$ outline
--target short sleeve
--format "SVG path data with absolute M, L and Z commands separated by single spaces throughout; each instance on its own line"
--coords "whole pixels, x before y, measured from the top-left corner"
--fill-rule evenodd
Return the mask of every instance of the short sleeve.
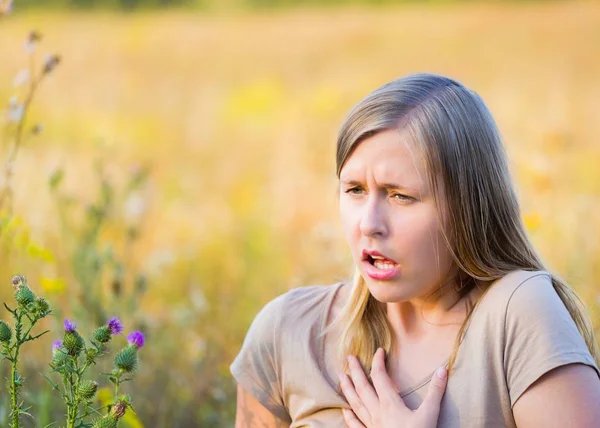
M 593 367 L 600 376 L 600 373 L 576 325 L 562 301 L 554 289 L 549 274 L 540 273 L 523 281 L 513 292 L 508 302 L 505 323 L 505 356 L 504 360 L 506 377 L 512 407 L 522 394 L 537 380 L 552 369 L 569 364 L 580 363 Z
M 237 382 L 267 409 L 276 416 L 284 421 L 291 421 L 283 401 L 281 391 L 281 378 L 279 356 L 281 352 L 279 347 L 280 339 L 281 312 L 285 294 L 273 300 L 263 307 L 253 321 L 247 333 L 240 351 L 230 366 L 230 371 Z

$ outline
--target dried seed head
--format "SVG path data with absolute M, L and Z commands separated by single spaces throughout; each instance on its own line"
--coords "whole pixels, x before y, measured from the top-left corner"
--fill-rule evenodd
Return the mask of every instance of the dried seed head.
M 43 71 L 44 74 L 48 74 L 59 64 L 61 60 L 60 56 L 56 55 L 57 54 L 53 54 L 47 56 L 44 62 Z
M 15 289 L 15 290 L 21 287 L 21 286 L 25 286 L 27 284 L 27 280 L 25 276 L 23 275 L 14 275 L 11 280 L 12 284 Z
M 37 42 L 41 40 L 42 38 L 42 34 L 35 30 L 33 30 L 29 33 L 27 41 L 30 42 Z

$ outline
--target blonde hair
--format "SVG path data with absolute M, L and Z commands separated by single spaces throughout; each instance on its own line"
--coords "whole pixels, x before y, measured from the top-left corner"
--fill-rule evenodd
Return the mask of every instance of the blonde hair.
M 433 193 L 439 219 L 446 217 L 447 228 L 442 235 L 465 282 L 458 291 L 461 296 L 468 294 L 476 285 L 476 280 L 490 283 L 515 270 L 535 271 L 546 270 L 528 238 L 522 222 L 517 198 L 512 184 L 500 135 L 489 111 L 478 95 L 452 79 L 430 74 L 415 74 L 390 82 L 366 96 L 350 112 L 341 127 L 338 138 L 336 158 L 338 179 L 345 163 L 357 145 L 368 137 L 384 130 L 399 128 L 406 132 L 425 162 L 428 180 Z M 356 355 L 368 374 L 374 352 L 381 346 L 388 356 L 393 347 L 393 338 L 383 305 L 371 295 L 358 269 L 355 273 L 349 298 L 334 324 L 341 328 L 338 351 L 341 364 L 347 370 L 346 355 Z M 553 286 L 571 315 L 596 362 L 600 365 L 600 353 L 591 321 L 583 304 L 572 288 L 556 276 L 552 275 Z M 477 302 L 468 312 L 457 336 L 449 362 L 449 371 L 454 364 L 464 333 Z

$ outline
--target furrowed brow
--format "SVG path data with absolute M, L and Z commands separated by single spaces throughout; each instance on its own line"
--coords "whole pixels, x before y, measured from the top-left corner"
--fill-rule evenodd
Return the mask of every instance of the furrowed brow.
M 379 183 L 379 187 L 387 189 L 387 190 L 392 189 L 411 191 L 415 192 L 419 190 L 416 188 L 393 183 Z M 341 184 L 349 186 L 363 186 L 364 184 L 357 180 L 340 180 Z

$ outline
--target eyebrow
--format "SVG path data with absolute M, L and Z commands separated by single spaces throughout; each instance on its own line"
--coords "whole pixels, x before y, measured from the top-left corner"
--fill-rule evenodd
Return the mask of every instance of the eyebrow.
M 380 186 L 386 189 L 400 189 L 412 191 L 418 191 L 415 188 L 401 185 L 402 184 L 385 183 L 381 183 Z M 365 185 L 361 182 L 356 180 L 340 180 L 340 183 L 347 185 L 356 186 L 361 186 Z

